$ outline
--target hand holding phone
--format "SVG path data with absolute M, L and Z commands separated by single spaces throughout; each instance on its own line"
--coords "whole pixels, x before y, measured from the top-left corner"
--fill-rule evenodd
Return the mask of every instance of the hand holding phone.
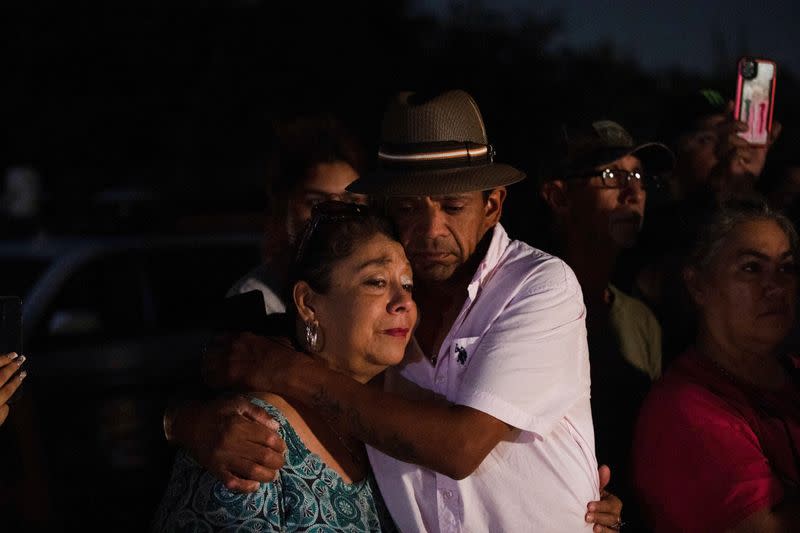
M 10 410 L 9 403 L 28 373 L 21 369 L 22 364 L 25 360 L 25 357 L 12 352 L 12 353 L 0 355 L 0 426 L 4 423 Z
M 4 421 L 8 413 L 8 405 L 16 399 L 20 384 L 27 374 L 20 368 L 26 357 L 22 355 L 22 303 L 20 298 L 15 296 L 2 296 L 0 300 L 0 424 Z
M 734 114 L 735 118 L 747 125 L 747 130 L 738 134 L 752 145 L 764 146 L 768 144 L 772 128 L 775 94 L 777 67 L 774 62 L 766 59 L 743 57 L 738 64 L 737 87 Z

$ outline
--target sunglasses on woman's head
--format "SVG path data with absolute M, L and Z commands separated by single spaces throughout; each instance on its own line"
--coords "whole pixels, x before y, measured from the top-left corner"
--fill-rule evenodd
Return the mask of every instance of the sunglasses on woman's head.
M 300 263 L 310 240 L 320 223 L 333 222 L 362 217 L 370 215 L 370 209 L 366 206 L 361 204 L 330 200 L 314 205 L 312 209 L 312 216 L 304 231 L 297 249 L 296 262 Z

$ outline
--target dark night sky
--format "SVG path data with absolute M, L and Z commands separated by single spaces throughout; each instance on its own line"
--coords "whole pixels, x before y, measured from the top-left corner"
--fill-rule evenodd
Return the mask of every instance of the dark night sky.
M 0 169 L 27 164 L 37 169 L 66 215 L 73 216 L 72 201 L 110 187 L 158 186 L 183 199 L 190 186 L 202 209 L 220 204 L 219 183 L 224 181 L 232 208 L 239 208 L 243 197 L 261 202 L 263 149 L 272 142 L 269 124 L 298 112 L 326 109 L 345 117 L 354 131 L 371 143 L 387 95 L 398 89 L 462 87 L 476 94 L 503 154 L 521 165 L 536 165 L 528 144 L 542 141 L 551 125 L 599 108 L 635 129 L 656 130 L 660 108 L 652 102 L 674 92 L 712 86 L 732 94 L 736 59 L 742 49 L 777 61 L 785 76 L 779 74 L 777 111 L 788 132 L 800 119 L 800 100 L 793 98 L 800 73 L 800 47 L 795 45 L 797 1 L 753 0 L 760 8 L 751 13 L 743 0 L 652 2 L 628 0 L 411 0 L 324 2 L 312 10 L 302 3 L 276 3 L 265 0 L 134 3 L 79 9 L 58 0 L 8 0 L 0 11 L 11 53 L 5 71 L 4 123 L 11 134 L 0 150 Z M 539 100 L 556 92 L 573 105 L 549 107 L 534 129 L 527 118 Z M 614 50 L 592 48 L 611 40 Z M 422 12 L 439 16 L 441 24 L 427 16 L 413 16 Z M 548 73 L 544 84 L 536 80 L 536 73 Z M 551 19 L 562 21 L 551 36 Z M 674 65 L 687 72 L 663 72 Z M 236 187 L 259 192 L 244 195 Z
M 728 57 L 735 59 L 742 51 L 773 59 L 796 74 L 800 73 L 800 47 L 797 42 L 797 31 L 800 26 L 800 4 L 792 0 L 720 0 L 649 2 L 638 0 L 537 0 L 494 0 L 477 3 L 503 11 L 512 23 L 522 12 L 537 16 L 558 16 L 565 25 L 555 44 L 578 48 L 591 46 L 601 41 L 613 41 L 622 55 L 634 57 L 647 70 L 658 70 L 674 66 L 701 73 L 709 73 L 714 64 L 715 51 L 714 34 L 718 35 L 717 41 L 724 41 Z M 446 16 L 451 2 L 444 0 L 415 0 L 418 9 Z M 456 4 L 468 5 L 475 0 Z

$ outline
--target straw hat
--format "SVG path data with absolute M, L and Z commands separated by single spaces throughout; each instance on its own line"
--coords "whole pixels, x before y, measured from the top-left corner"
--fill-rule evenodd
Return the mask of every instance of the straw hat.
M 390 103 L 383 118 L 377 171 L 353 182 L 347 189 L 351 192 L 381 196 L 419 196 L 451 194 L 486 190 L 524 180 L 526 174 L 510 166 L 494 162 L 494 148 L 489 144 L 483 120 L 477 105 L 469 94 L 461 90 L 454 90 L 431 96 L 410 92 L 402 92 L 396 95 Z

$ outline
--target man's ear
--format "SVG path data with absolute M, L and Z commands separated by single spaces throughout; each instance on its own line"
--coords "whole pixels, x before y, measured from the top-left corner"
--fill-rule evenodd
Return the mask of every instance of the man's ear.
M 498 223 L 501 217 L 503 204 L 507 194 L 507 189 L 503 186 L 492 189 L 485 202 L 484 208 L 485 212 L 485 222 L 487 227 L 491 227 Z
M 314 306 L 314 300 L 317 293 L 304 281 L 299 281 L 294 284 L 292 295 L 294 303 L 297 310 L 298 317 L 304 322 L 310 321 L 316 319 L 316 312 Z
M 685 267 L 682 271 L 682 278 L 692 301 L 699 306 L 705 304 L 706 292 L 700 277 L 700 273 L 695 268 Z
M 540 196 L 549 207 L 554 214 L 562 214 L 570 208 L 569 199 L 567 193 L 567 184 L 562 180 L 548 180 L 543 183 L 540 190 Z

